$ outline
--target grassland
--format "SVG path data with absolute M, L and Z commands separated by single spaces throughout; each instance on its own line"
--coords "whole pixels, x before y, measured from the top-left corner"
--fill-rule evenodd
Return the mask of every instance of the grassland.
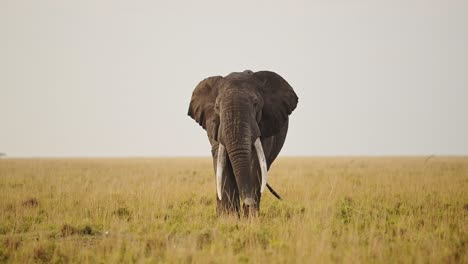
M 252 220 L 216 216 L 215 186 L 211 160 L 202 158 L 186 159 L 0 159 L 0 262 L 28 263 L 33 262 L 86 262 L 223 263 L 278 263 L 367 262 L 468 263 L 468 158 L 421 157 L 403 158 L 344 158 L 280 158 L 273 166 L 270 173 L 270 183 L 283 197 L 284 201 L 280 202 L 267 192 L 263 196 L 260 216 Z

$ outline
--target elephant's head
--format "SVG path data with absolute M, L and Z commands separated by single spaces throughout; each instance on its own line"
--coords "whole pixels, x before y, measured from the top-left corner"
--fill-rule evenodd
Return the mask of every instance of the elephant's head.
M 218 76 L 206 78 L 198 84 L 193 93 L 189 107 L 188 114 L 206 130 L 211 141 L 218 143 L 217 187 L 218 196 L 221 200 L 221 177 L 227 155 L 231 163 L 241 200 L 247 205 L 254 205 L 266 186 L 267 172 L 267 166 L 261 141 L 278 133 L 288 121 L 288 116 L 296 107 L 298 99 L 291 86 L 280 76 L 274 72 L 264 71 L 257 72 L 245 71 L 240 73 L 232 73 L 224 77 Z M 256 175 L 252 175 L 252 160 L 258 160 L 261 168 L 261 178 Z

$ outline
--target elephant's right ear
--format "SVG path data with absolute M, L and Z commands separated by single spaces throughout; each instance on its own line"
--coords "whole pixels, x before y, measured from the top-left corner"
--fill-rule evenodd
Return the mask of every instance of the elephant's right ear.
M 218 95 L 219 84 L 222 77 L 220 76 L 213 76 L 215 77 L 210 77 L 203 80 L 196 86 L 192 95 L 188 111 L 188 115 L 193 118 L 196 122 L 206 130 L 209 137 L 217 141 L 217 137 L 219 125 L 219 117 L 215 111 L 215 105 L 216 99 Z

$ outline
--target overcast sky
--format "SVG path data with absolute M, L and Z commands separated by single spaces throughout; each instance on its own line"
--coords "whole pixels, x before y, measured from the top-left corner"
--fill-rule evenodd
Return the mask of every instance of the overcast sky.
M 339 1 L 184 1 L 100 1 L 0 0 L 0 151 L 12 156 L 209 156 L 210 149 L 206 134 L 186 113 L 193 89 L 203 78 L 247 69 L 276 71 L 292 85 L 299 97 L 299 105 L 290 118 L 290 131 L 281 155 L 468 155 L 468 1 L 437 0 Z

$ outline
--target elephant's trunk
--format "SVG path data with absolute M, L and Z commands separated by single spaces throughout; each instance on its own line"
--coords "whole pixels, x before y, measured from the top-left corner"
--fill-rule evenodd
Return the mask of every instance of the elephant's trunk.
M 256 187 L 258 185 L 256 177 L 251 177 L 250 173 L 251 173 L 250 169 L 252 153 L 251 149 L 252 146 L 250 142 L 247 144 L 240 144 L 232 141 L 226 144 L 226 149 L 230 159 L 236 180 L 241 198 L 245 203 L 247 199 L 255 200 L 256 194 Z
M 259 198 L 260 183 L 256 176 L 257 175 L 251 175 L 251 162 L 253 146 L 251 122 L 248 116 L 243 117 L 241 112 L 236 109 L 240 108 L 234 108 L 232 109 L 226 109 L 221 116 L 221 125 L 223 133 L 222 141 L 223 141 L 233 169 L 241 199 L 246 204 L 251 205 L 255 205 Z

